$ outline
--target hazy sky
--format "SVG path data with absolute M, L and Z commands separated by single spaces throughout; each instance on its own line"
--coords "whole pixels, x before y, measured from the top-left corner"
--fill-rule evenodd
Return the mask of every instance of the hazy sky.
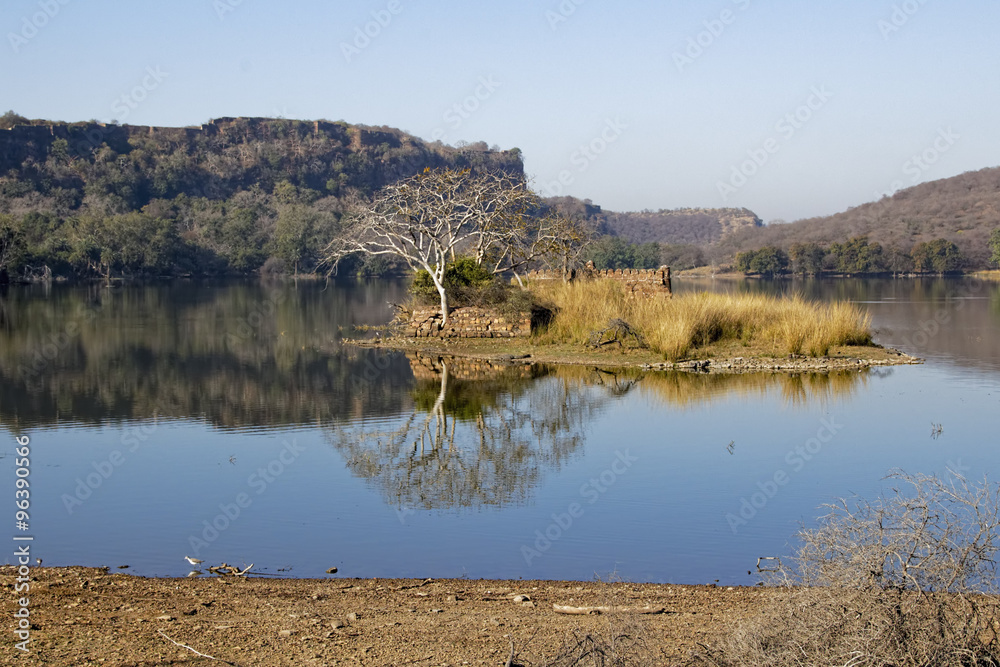
M 390 0 L 276 2 L 272 0 L 193 0 L 112 2 L 108 0 L 4 0 L 0 54 L 0 107 L 31 117 L 72 121 L 92 119 L 167 126 L 195 125 L 220 116 L 277 116 L 393 126 L 427 139 L 481 141 L 524 150 L 526 170 L 540 192 L 589 198 L 608 209 L 747 206 L 767 221 L 828 214 L 874 199 L 883 192 L 1000 163 L 998 0 L 883 0 L 716 0 L 703 2 L 579 0 L 481 2 Z

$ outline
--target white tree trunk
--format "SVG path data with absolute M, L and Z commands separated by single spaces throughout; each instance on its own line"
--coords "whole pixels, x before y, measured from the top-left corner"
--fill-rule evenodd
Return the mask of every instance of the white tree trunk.
M 447 294 L 444 286 L 435 276 L 434 281 L 435 285 L 438 290 L 440 297 L 442 320 L 442 328 L 448 325 L 449 321 L 449 311 Z

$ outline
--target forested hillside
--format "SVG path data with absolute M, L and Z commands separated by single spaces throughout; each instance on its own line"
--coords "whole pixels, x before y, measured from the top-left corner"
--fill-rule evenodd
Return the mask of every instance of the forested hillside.
M 187 274 L 218 275 L 259 271 L 309 271 L 315 268 L 320 251 L 338 229 L 341 218 L 357 202 L 368 198 L 382 186 L 432 167 L 492 168 L 523 175 L 520 151 L 491 149 L 481 142 L 458 148 L 423 141 L 396 129 L 334 122 L 252 118 L 220 118 L 198 127 L 166 128 L 29 120 L 10 112 L 0 118 L 0 275 L 18 279 L 61 276 L 112 278 Z
M 778 224 L 756 229 L 744 229 L 722 240 L 712 254 L 721 261 L 743 251 L 753 250 L 767 246 L 789 251 L 797 244 L 816 244 L 826 248 L 853 238 L 867 237 L 868 242 L 881 245 L 885 256 L 903 260 L 899 266 L 905 266 L 906 254 L 912 257 L 914 249 L 923 250 L 924 245 L 942 241 L 953 244 L 960 252 L 963 259 L 961 268 L 984 268 L 988 266 L 990 253 L 988 240 L 992 231 L 1000 226 L 1000 168 L 989 168 L 922 184 L 899 191 L 876 202 L 865 204 L 831 216 L 807 219 L 787 224 Z
M 0 118 L 0 281 L 59 278 L 136 278 L 187 275 L 216 276 L 236 274 L 313 272 L 323 247 L 340 231 L 342 218 L 382 187 L 430 168 L 444 167 L 501 170 L 524 177 L 520 150 L 503 151 L 480 142 L 458 148 L 424 141 L 397 129 L 333 122 L 254 118 L 221 118 L 197 127 L 169 128 L 30 120 L 9 112 Z M 990 234 L 1000 227 L 1000 167 L 922 184 L 832 216 L 764 226 L 748 209 L 685 209 L 631 212 L 608 212 L 590 201 L 563 196 L 544 200 L 547 210 L 587 222 L 595 241 L 580 259 L 593 261 L 601 268 L 649 268 L 666 264 L 681 270 L 711 263 L 753 273 L 812 273 L 945 272 L 990 267 Z M 372 258 L 341 267 L 348 272 L 382 273 L 394 267 L 390 260 Z

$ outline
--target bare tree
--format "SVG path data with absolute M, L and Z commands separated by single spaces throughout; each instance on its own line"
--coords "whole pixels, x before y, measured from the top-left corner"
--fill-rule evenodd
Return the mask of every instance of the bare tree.
M 543 254 L 549 264 L 557 266 L 562 272 L 564 281 L 569 279 L 571 266 L 579 261 L 580 256 L 594 238 L 594 231 L 584 219 L 556 215 L 549 218 L 545 224 L 546 232 L 545 248 Z
M 460 251 L 469 251 L 483 265 L 489 258 L 491 271 L 499 273 L 522 264 L 521 251 L 524 236 L 532 226 L 531 215 L 537 204 L 537 198 L 520 178 L 509 174 L 446 169 L 434 170 L 427 169 L 421 174 L 385 187 L 344 232 L 330 243 L 325 252 L 325 260 L 335 267 L 338 261 L 348 254 L 393 255 L 402 258 L 413 270 L 427 270 L 440 296 L 443 327 L 448 323 L 448 296 L 444 281 L 446 263 Z
M 335 267 L 342 258 L 353 253 L 372 255 L 390 255 L 400 257 L 414 270 L 424 269 L 428 272 L 440 296 L 443 325 L 448 321 L 448 299 L 444 284 L 446 262 L 460 244 L 470 242 L 477 234 L 475 199 L 468 189 L 468 172 L 448 170 L 426 171 L 411 178 L 385 187 L 344 232 L 330 243 L 326 250 L 326 260 Z

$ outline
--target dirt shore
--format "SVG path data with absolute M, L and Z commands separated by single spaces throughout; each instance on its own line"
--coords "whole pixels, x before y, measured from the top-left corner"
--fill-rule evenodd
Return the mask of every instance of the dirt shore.
M 27 654 L 15 648 L 16 637 L 9 631 L 0 656 L 2 664 L 67 666 L 90 665 L 152 666 L 169 665 L 507 665 L 513 642 L 517 665 L 546 665 L 588 635 L 599 641 L 617 636 L 641 642 L 645 665 L 680 665 L 700 643 L 709 643 L 765 602 L 769 592 L 764 589 L 593 582 L 537 581 L 340 579 L 311 580 L 220 577 L 190 579 L 148 579 L 94 568 L 38 568 L 31 568 L 29 602 L 31 631 Z M 3 566 L 0 575 L 6 590 L 2 607 L 9 628 L 22 593 L 14 591 L 17 576 L 14 566 Z M 611 608 L 603 613 L 573 616 L 554 612 L 554 605 Z M 199 657 L 191 648 L 214 659 Z

